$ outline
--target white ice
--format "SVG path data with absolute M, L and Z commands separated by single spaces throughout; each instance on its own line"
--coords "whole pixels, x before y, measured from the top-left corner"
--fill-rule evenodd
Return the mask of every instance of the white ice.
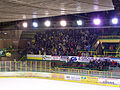
M 32 78 L 0 78 L 0 90 L 120 90 L 120 88 L 114 87 L 101 86 L 97 85 L 87 84 L 75 83 L 71 82 L 59 81 L 54 80 L 40 79 L 34 78 L 36 79 Z

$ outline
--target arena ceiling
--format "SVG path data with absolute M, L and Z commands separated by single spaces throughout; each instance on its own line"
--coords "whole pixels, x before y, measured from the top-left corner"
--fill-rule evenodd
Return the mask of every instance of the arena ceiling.
M 81 13 L 92 12 L 96 11 L 113 10 L 114 8 L 112 1 L 113 0 L 0 0 L 0 22 L 13 21 L 27 19 L 38 18 L 42 17 L 46 17 L 62 15 L 70 14 Z

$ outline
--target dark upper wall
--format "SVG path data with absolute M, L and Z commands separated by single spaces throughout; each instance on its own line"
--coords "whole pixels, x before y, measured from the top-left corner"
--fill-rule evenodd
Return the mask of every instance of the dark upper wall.
M 118 17 L 119 19 L 119 13 L 113 10 L 109 11 L 93 12 L 87 13 L 77 14 L 65 15 L 53 17 L 42 18 L 34 19 L 27 20 L 29 25 L 27 29 L 24 29 L 22 26 L 22 24 L 23 20 L 19 21 L 9 22 L 0 23 L 0 31 L 9 30 L 32 30 L 30 29 L 34 30 L 38 29 L 45 28 L 44 23 L 45 20 L 51 20 L 52 24 L 52 26 L 50 27 L 55 28 L 60 27 L 59 22 L 60 20 L 65 19 L 67 22 L 68 20 L 68 27 L 78 27 L 76 23 L 76 20 L 80 20 L 79 19 L 83 20 L 84 24 L 82 27 L 95 27 L 92 23 L 93 18 L 94 18 L 98 17 L 102 19 L 103 23 L 101 27 L 104 26 L 109 26 L 111 25 L 110 20 L 114 17 Z M 33 21 L 37 21 L 39 23 L 39 27 L 35 29 L 35 28 L 32 27 L 32 23 Z M 118 25 L 119 27 L 119 24 Z

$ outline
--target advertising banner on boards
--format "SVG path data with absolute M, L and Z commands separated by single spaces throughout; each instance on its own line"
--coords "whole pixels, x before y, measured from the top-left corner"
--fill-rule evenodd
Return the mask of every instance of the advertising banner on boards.
M 50 55 L 42 55 L 43 60 L 52 60 L 52 56 Z
M 120 85 L 120 79 L 116 79 L 108 78 L 99 78 L 98 81 L 98 83 L 107 84 L 116 85 Z
M 77 81 L 81 81 L 81 76 L 75 75 L 65 75 L 65 80 L 72 80 Z
M 27 59 L 34 59 L 39 60 L 43 60 L 42 55 L 32 55 L 28 54 L 27 57 Z
M 52 56 L 52 60 L 55 60 L 60 61 L 60 56 Z

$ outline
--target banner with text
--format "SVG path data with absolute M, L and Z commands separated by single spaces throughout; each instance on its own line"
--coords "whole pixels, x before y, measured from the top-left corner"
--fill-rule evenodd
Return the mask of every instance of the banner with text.
M 44 60 L 54 60 L 61 61 L 70 62 L 68 61 L 72 60 L 72 62 L 89 62 L 95 60 L 106 61 L 104 60 L 114 61 L 118 61 L 116 62 L 120 63 L 120 58 L 116 58 L 102 57 L 85 57 L 71 56 L 58 56 L 44 55 L 32 55 L 28 54 L 27 57 L 27 59 L 31 59 Z M 0 51 L 0 55 L 4 54 L 3 53 L 3 51 Z
M 60 56 L 52 56 L 52 60 L 55 60 L 60 61 Z
M 69 57 L 67 56 L 60 56 L 60 61 L 64 61 L 68 62 L 69 61 Z
M 65 80 L 70 80 L 77 81 L 81 81 L 81 76 L 75 75 L 65 75 Z
M 99 78 L 98 81 L 98 83 L 107 84 L 116 85 L 120 85 L 120 79 L 116 79 L 108 78 Z
M 42 55 L 43 60 L 52 60 L 52 56 L 50 55 Z
M 27 57 L 27 59 L 32 59 L 39 60 L 43 60 L 42 55 L 32 55 L 28 54 Z

